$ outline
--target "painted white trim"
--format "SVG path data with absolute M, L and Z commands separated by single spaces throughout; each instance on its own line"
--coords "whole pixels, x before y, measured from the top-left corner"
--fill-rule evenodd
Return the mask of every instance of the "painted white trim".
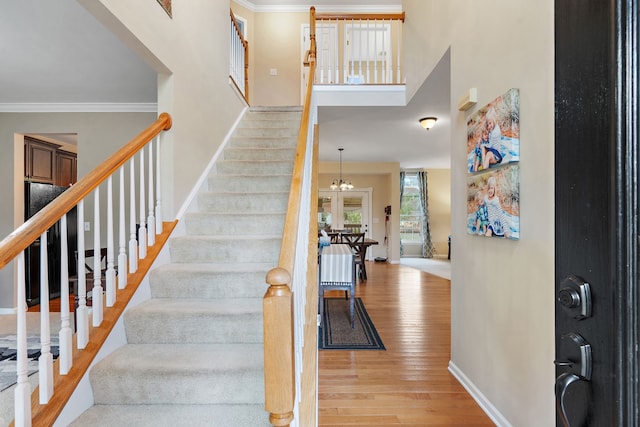
M 100 113 L 109 112 L 157 112 L 157 103 L 0 103 L 0 112 L 15 112 L 19 113 L 42 112 L 96 112 Z
M 313 90 L 317 100 L 317 106 L 369 106 L 373 105 L 380 106 L 406 106 L 406 86 L 402 84 L 400 85 L 326 85 L 314 84 Z
M 499 427 L 513 427 L 509 422 L 475 385 L 451 360 L 448 369 L 451 374 L 458 380 L 472 397 L 495 424 Z
M 0 315 L 15 315 L 17 312 L 17 308 L 0 308 Z
M 316 5 L 316 11 L 324 13 L 333 12 L 339 12 L 346 13 L 350 12 L 357 13 L 393 13 L 402 12 L 402 5 L 350 5 L 334 5 L 328 6 Z M 233 0 L 237 4 L 248 9 L 253 12 L 279 12 L 283 13 L 294 12 L 308 12 L 312 4 L 292 5 L 256 5 L 249 1 L 245 0 Z

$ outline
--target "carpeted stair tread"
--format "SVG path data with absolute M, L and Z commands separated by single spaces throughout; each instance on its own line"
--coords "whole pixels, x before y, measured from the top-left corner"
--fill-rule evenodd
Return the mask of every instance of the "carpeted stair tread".
M 231 147 L 265 148 L 282 148 L 295 147 L 297 142 L 297 137 L 295 136 L 274 138 L 273 137 L 261 136 L 252 137 L 248 136 L 244 137 L 233 136 L 230 140 L 229 145 Z
M 213 262 L 222 263 L 241 262 L 276 263 L 279 255 L 281 235 L 276 236 L 267 235 L 263 236 L 181 236 L 170 239 L 169 244 L 172 261 L 182 263 L 198 263 Z
M 152 299 L 132 308 L 125 313 L 124 318 L 127 340 L 129 344 L 152 343 L 263 343 L 262 328 L 262 298 L 258 297 L 254 298 L 198 299 L 193 294 L 192 299 L 187 298 L 175 299 Z M 203 330 L 203 325 L 216 324 L 215 328 Z
M 236 175 L 241 173 L 250 176 L 254 176 L 290 174 L 293 172 L 293 161 L 258 161 L 236 160 L 222 160 L 216 165 L 216 169 L 219 174 L 227 174 Z
M 198 208 L 204 212 L 246 212 L 281 213 L 286 211 L 289 195 L 287 192 L 272 193 L 246 193 L 242 194 L 236 193 L 225 193 L 201 192 L 197 197 Z
M 213 192 L 243 193 L 250 189 L 254 192 L 265 193 L 272 193 L 289 192 L 291 183 L 291 174 L 250 176 L 245 174 L 240 175 L 222 174 L 213 174 L 208 177 L 208 191 Z
M 158 268 L 151 271 L 150 287 L 152 298 L 180 298 L 186 295 L 197 295 L 200 299 L 209 298 L 246 297 L 252 298 L 263 296 L 267 288 L 266 281 L 266 273 L 275 266 L 270 263 L 214 264 L 183 264 L 173 263 Z
M 185 214 L 184 221 L 186 229 L 188 235 L 211 235 L 228 234 L 232 235 L 245 234 L 258 235 L 277 234 L 281 234 L 284 226 L 284 212 L 280 213 L 263 213 L 241 212 L 234 213 L 214 212 L 194 212 Z
M 70 427 L 104 427 L 125 426 L 148 427 L 174 427 L 178 426 L 201 427 L 219 427 L 240 426 L 271 427 L 263 404 L 209 405 L 179 405 L 163 404 L 161 405 L 96 405 L 82 414 L 82 419 L 71 423 Z
M 264 402 L 263 379 L 263 344 L 129 344 L 119 348 L 96 364 L 90 373 L 92 387 L 96 404 L 195 404 L 246 403 L 259 404 Z

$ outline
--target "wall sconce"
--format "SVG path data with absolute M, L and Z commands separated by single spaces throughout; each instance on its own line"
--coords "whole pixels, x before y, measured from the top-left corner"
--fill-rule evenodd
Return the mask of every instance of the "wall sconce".
M 425 129 L 428 130 L 432 128 L 435 124 L 438 118 L 434 117 L 424 117 L 419 120 L 420 125 Z

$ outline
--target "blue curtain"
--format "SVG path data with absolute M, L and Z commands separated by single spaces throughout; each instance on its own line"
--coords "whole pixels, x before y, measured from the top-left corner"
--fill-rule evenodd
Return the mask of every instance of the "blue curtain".
M 422 211 L 422 240 L 422 256 L 426 258 L 433 258 L 434 248 L 432 241 L 430 229 L 428 207 L 427 173 L 424 171 L 420 171 L 416 173 L 419 187 L 420 203 Z
M 401 170 L 400 175 L 400 203 L 398 211 L 398 215 L 400 215 L 402 204 L 404 190 L 405 184 L 405 172 Z M 400 235 L 400 256 L 404 255 L 403 254 L 403 248 L 402 239 Z

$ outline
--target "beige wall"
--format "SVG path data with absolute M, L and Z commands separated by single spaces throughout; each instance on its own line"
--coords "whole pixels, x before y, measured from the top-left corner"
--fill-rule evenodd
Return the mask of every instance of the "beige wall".
M 0 187 L 0 198 L 6 203 L 0 203 L 0 236 L 5 237 L 18 225 L 23 223 L 23 187 L 24 167 L 23 140 L 21 134 L 28 133 L 78 133 L 78 178 L 82 177 L 102 160 L 115 152 L 117 148 L 130 140 L 156 119 L 156 113 L 0 113 L 0 143 L 3 154 L 0 158 L 0 179 L 5 183 L 14 183 Z M 13 268 L 7 267 L 0 271 L 0 308 L 15 308 L 14 291 Z M 86 217 L 90 218 L 88 211 Z M 89 238 L 91 233 L 86 233 Z
M 164 161 L 163 168 L 167 176 L 162 183 L 165 218 L 173 218 L 183 203 L 232 125 L 245 106 L 229 84 L 229 3 L 206 0 L 194 0 L 172 3 L 173 18 L 169 18 L 157 2 L 124 2 L 120 0 L 78 0 L 159 73 L 158 111 L 168 111 L 173 117 L 173 127 L 163 138 L 162 148 Z
M 451 137 L 452 308 L 452 367 L 459 370 L 476 389 L 476 393 L 488 407 L 503 417 L 500 421 L 516 426 L 555 426 L 554 403 L 554 273 L 554 179 L 550 167 L 554 162 L 553 1 L 497 0 L 403 0 L 407 18 L 404 29 L 406 58 L 408 91 L 412 95 L 448 48 L 451 53 Z M 520 241 L 482 238 L 466 234 L 465 158 L 466 122 L 469 115 L 512 87 L 520 88 L 521 144 L 520 188 L 521 196 Z M 467 112 L 457 112 L 458 99 L 472 86 L 478 89 L 478 105 Z
M 283 105 L 288 106 L 301 104 L 300 88 L 300 80 L 302 64 L 301 48 L 302 24 L 309 22 L 309 13 L 286 13 L 255 13 L 255 33 L 261 35 L 254 40 L 253 73 L 253 80 L 250 85 L 253 89 L 252 105 Z M 272 68 L 277 70 L 277 76 L 269 75 Z

